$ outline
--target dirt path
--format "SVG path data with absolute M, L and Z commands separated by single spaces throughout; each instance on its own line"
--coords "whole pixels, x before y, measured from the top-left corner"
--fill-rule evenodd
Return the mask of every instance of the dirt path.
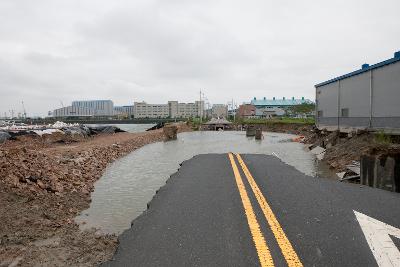
M 116 236 L 101 235 L 91 231 L 81 232 L 73 219 L 83 210 L 89 207 L 90 195 L 94 187 L 94 182 L 100 178 L 108 164 L 136 149 L 150 143 L 162 141 L 164 137 L 161 129 L 149 132 L 143 133 L 120 133 L 109 135 L 102 135 L 87 139 L 82 138 L 63 140 L 59 138 L 40 138 L 24 137 L 16 141 L 9 141 L 0 147 L 0 266 L 12 265 L 17 266 L 91 266 L 96 265 L 112 257 L 117 244 Z M 180 131 L 186 131 L 191 130 L 184 125 L 180 125 Z

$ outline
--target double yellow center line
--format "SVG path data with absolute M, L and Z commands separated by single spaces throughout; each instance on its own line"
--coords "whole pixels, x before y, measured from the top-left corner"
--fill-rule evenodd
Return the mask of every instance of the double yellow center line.
M 258 186 L 249 170 L 240 155 L 236 154 L 237 159 L 242 169 L 262 211 L 271 230 L 274 235 L 277 242 L 289 267 L 299 266 L 303 266 L 300 260 L 274 214 L 271 208 Z M 247 219 L 250 230 L 257 252 L 261 266 L 269 267 L 274 265 L 272 257 L 264 236 L 261 231 L 260 226 L 255 215 L 253 208 L 238 168 L 233 153 L 228 153 L 235 178 Z

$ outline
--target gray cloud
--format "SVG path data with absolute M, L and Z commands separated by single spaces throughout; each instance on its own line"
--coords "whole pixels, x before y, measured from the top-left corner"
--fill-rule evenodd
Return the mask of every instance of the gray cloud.
M 86 1 L 73 0 L 63 1 L 41 0 L 37 1 L 21 0 L 2 0 L 0 7 L 0 112 L 22 109 L 20 104 L 23 99 L 30 115 L 44 115 L 48 111 L 60 106 L 60 100 L 66 104 L 75 99 L 111 98 L 117 104 L 130 104 L 134 101 L 163 102 L 168 100 L 191 101 L 197 99 L 199 89 L 203 89 L 211 103 L 225 103 L 233 98 L 238 102 L 249 101 L 253 96 L 262 97 L 303 96 L 314 98 L 314 84 L 358 68 L 365 62 L 374 63 L 392 56 L 393 52 L 399 49 L 400 24 L 397 13 L 400 3 L 394 0 L 376 1 L 369 0 L 363 1 L 268 1 L 254 0 L 244 1 L 212 0 L 198 1 L 125 0 L 111 1 L 96 0 Z

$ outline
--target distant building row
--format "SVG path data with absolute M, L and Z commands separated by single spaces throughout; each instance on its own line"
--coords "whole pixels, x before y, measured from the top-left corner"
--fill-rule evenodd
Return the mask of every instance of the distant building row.
M 50 114 L 54 117 L 91 117 L 95 116 L 99 117 L 124 116 L 138 118 L 179 118 L 202 117 L 210 116 L 211 117 L 227 117 L 228 109 L 226 105 L 219 104 L 213 105 L 212 109 L 208 112 L 205 111 L 204 101 L 196 101 L 193 103 L 180 103 L 177 101 L 170 101 L 166 104 L 149 104 L 145 102 L 134 102 L 134 105 L 130 106 L 114 106 L 113 101 L 109 100 L 89 100 L 87 101 L 73 101 L 71 106 L 63 107 L 55 110 Z

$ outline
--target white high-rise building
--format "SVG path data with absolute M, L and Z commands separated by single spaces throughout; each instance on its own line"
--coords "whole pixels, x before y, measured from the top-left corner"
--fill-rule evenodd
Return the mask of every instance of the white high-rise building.
M 168 104 L 148 104 L 145 102 L 136 102 L 135 101 L 133 110 L 134 114 L 134 118 L 165 118 L 169 117 L 169 109 Z
M 173 118 L 182 118 L 199 117 L 204 116 L 204 101 L 195 101 L 195 103 L 178 103 L 178 101 L 169 101 L 168 103 L 170 111 L 170 117 Z
M 168 104 L 149 104 L 145 102 L 134 102 L 134 117 L 137 118 L 184 118 L 197 117 L 204 116 L 204 101 L 197 101 L 194 103 L 180 103 L 177 101 L 168 101 Z
M 214 104 L 212 107 L 211 113 L 212 117 L 217 118 L 227 118 L 228 114 L 228 106 L 223 104 Z

